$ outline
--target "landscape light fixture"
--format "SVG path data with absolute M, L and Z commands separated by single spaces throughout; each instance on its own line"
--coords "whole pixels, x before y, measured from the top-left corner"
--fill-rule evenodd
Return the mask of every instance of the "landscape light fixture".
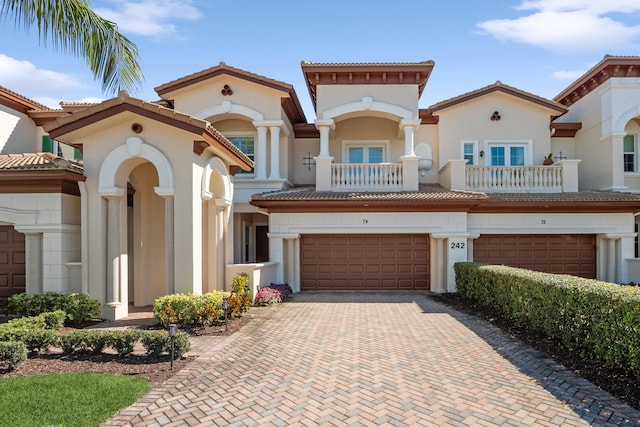
M 175 348 L 175 339 L 177 332 L 178 328 L 178 324 L 169 324 L 169 326 L 168 333 L 170 338 L 171 344 L 170 366 L 171 371 L 173 369 L 174 354 Z

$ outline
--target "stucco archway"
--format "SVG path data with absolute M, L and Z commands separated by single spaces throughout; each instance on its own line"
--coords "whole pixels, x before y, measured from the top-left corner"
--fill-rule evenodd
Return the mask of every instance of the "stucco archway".
M 202 178 L 203 222 L 203 259 L 207 260 L 203 264 L 203 292 L 207 292 L 224 289 L 225 277 L 225 267 L 230 261 L 230 243 L 228 237 L 229 229 L 230 209 L 233 198 L 233 185 L 227 168 L 223 161 L 216 156 L 207 161 L 204 168 Z
M 415 120 L 414 115 L 412 111 L 396 105 L 384 102 L 376 101 L 369 97 L 365 97 L 360 101 L 349 103 L 337 106 L 323 112 L 322 116 L 323 120 L 332 120 L 351 113 L 366 111 L 372 111 L 382 113 L 403 120 Z
M 138 305 L 147 305 L 153 297 L 160 293 L 169 294 L 174 292 L 175 261 L 174 238 L 174 175 L 171 162 L 161 151 L 137 137 L 131 137 L 123 144 L 112 150 L 105 158 L 100 169 L 98 179 L 98 192 L 106 202 L 106 225 L 105 236 L 107 257 L 105 269 L 107 278 L 106 287 L 107 306 L 112 313 L 113 318 L 119 318 L 127 315 L 129 298 L 129 277 L 158 277 L 151 274 L 145 274 L 145 269 L 151 272 L 157 270 L 158 258 L 165 267 L 162 276 L 164 283 L 164 289 L 155 289 L 148 298 L 134 301 Z M 129 273 L 129 256 L 134 256 L 134 262 L 130 264 L 136 274 Z M 143 286 L 157 286 L 156 280 L 151 283 L 135 284 L 136 288 Z M 155 263 L 143 263 L 139 261 L 152 257 Z M 131 196 L 132 182 L 139 186 Z M 132 235 L 135 240 L 132 244 Z

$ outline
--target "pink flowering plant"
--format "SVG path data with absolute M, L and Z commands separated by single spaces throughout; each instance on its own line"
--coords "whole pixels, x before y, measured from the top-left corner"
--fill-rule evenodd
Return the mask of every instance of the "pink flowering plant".
M 280 291 L 276 289 L 269 287 L 263 287 L 257 292 L 256 297 L 254 303 L 255 305 L 264 306 L 276 303 L 282 302 L 282 295 Z

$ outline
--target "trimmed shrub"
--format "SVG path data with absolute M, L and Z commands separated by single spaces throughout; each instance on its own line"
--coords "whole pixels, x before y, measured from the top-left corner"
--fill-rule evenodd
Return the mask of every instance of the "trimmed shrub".
M 134 330 L 113 330 L 109 332 L 107 344 L 116 351 L 119 357 L 123 357 L 132 353 L 136 344 L 140 337 L 140 331 Z
M 25 346 L 22 342 L 16 341 L 0 341 L 0 363 L 6 364 L 11 370 L 16 368 L 27 359 L 27 350 Z
M 222 304 L 223 298 L 230 294 L 219 290 L 201 295 L 197 295 L 192 293 L 183 293 L 170 295 L 158 298 L 154 301 L 153 310 L 155 318 L 160 321 L 166 329 L 170 323 L 176 323 L 182 328 L 190 328 L 200 326 L 206 326 L 211 324 L 223 315 Z
M 54 330 L 48 329 L 30 329 L 23 334 L 20 339 L 28 350 L 33 353 L 37 353 L 41 351 L 45 351 L 48 352 L 49 348 L 56 345 L 58 341 L 58 335 Z
M 529 328 L 560 340 L 569 348 L 574 350 L 584 358 L 594 358 L 613 366 L 640 374 L 640 289 L 570 276 L 541 273 L 503 266 L 493 266 L 471 263 L 456 263 L 455 268 L 458 291 L 461 295 L 514 320 Z
M 98 354 L 102 353 L 105 348 L 110 345 L 111 331 L 105 330 L 92 329 L 88 330 L 77 330 L 64 334 L 59 337 L 59 344 L 64 353 L 68 355 L 85 353 Z
M 267 286 L 262 288 L 258 291 L 255 299 L 254 304 L 264 306 L 271 304 L 278 303 L 282 302 L 282 295 L 280 291 Z
M 141 331 L 140 340 L 146 351 L 146 354 L 152 357 L 157 357 L 164 353 L 170 354 L 171 350 L 171 339 L 167 331 L 153 330 Z M 174 350 L 174 359 L 180 357 L 190 350 L 190 344 L 189 335 L 185 332 L 180 331 L 175 335 Z
M 57 311 L 43 313 L 38 316 L 42 319 L 45 329 L 54 329 L 52 330 L 63 328 L 64 324 L 67 314 L 62 310 L 55 310 Z
M 23 317 L 28 316 L 36 316 L 43 313 L 61 310 L 66 313 L 68 324 L 79 325 L 84 323 L 99 315 L 100 311 L 100 303 L 86 294 L 73 293 L 65 294 L 60 294 L 52 292 L 47 292 L 39 294 L 29 294 L 23 293 L 14 295 L 9 298 L 8 306 L 9 311 Z

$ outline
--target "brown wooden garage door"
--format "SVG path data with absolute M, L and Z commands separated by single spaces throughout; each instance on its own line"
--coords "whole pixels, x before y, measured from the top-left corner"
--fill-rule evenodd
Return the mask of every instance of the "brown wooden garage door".
M 473 242 L 474 261 L 495 264 L 501 264 L 538 271 L 560 274 L 566 274 L 589 278 L 596 278 L 596 252 L 595 235 L 570 234 L 572 235 L 482 235 Z
M 389 235 L 379 234 L 357 235 L 333 234 L 335 235 L 302 235 L 300 244 L 301 262 L 301 290 L 429 290 L 429 242 L 428 235 Z
M 6 297 L 25 291 L 25 243 L 24 234 L 16 232 L 13 226 L 0 226 L 0 297 Z

